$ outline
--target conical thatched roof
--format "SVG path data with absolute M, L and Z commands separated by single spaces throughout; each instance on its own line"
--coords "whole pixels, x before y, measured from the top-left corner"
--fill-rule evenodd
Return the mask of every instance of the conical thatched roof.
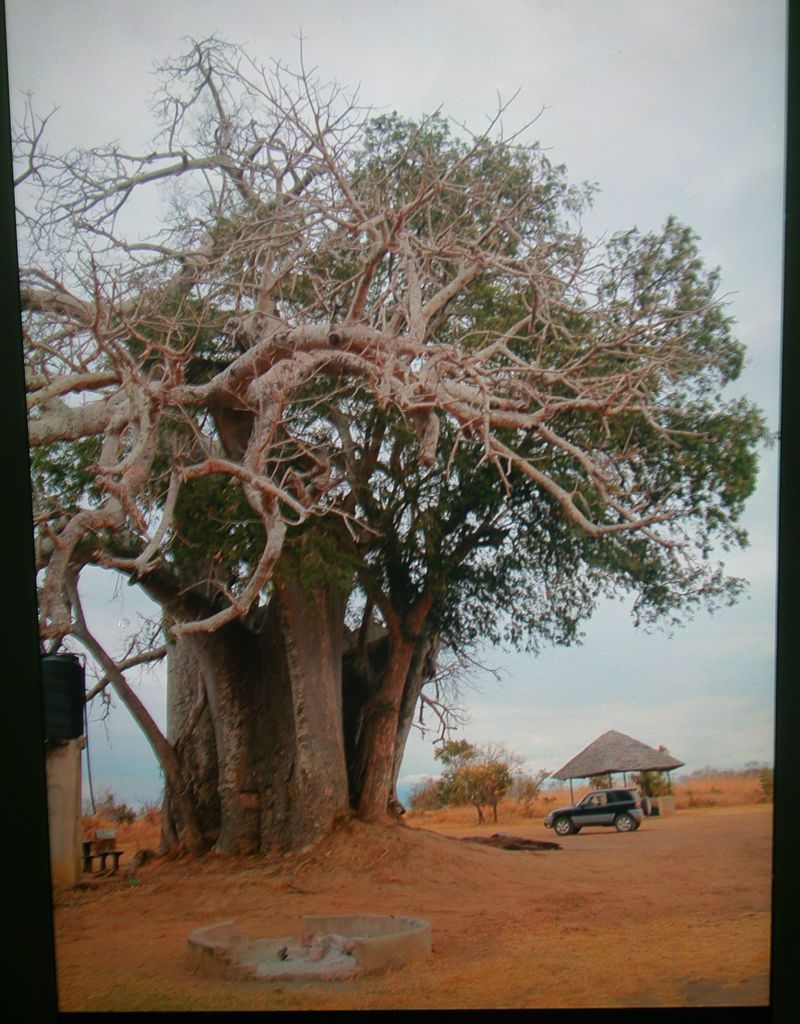
M 611 772 L 661 770 L 672 770 L 685 764 L 665 752 L 653 748 L 633 738 L 614 730 L 610 730 L 600 736 L 560 769 L 552 777 L 563 780 L 601 775 Z

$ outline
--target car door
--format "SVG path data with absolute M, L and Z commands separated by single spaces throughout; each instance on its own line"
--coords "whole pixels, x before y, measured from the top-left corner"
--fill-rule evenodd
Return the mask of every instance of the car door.
M 609 824 L 613 818 L 613 810 L 608 807 L 606 793 L 601 791 L 587 794 L 576 807 L 572 815 L 574 824 L 579 827 Z

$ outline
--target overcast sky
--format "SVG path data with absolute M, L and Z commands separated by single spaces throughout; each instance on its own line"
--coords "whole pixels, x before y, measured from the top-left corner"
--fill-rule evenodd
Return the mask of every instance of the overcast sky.
M 279 58 L 296 67 L 301 32 L 306 63 L 317 67 L 321 78 L 359 89 L 361 102 L 414 117 L 437 109 L 479 130 L 501 100 L 517 95 L 504 122 L 511 129 L 540 115 L 526 136 L 546 147 L 553 162 L 566 164 L 571 180 L 596 182 L 600 189 L 584 227 L 589 236 L 632 227 L 654 231 L 671 213 L 697 230 L 707 264 L 722 267 L 721 288 L 749 353 L 746 370 L 730 393 L 748 395 L 762 407 L 773 430 L 778 426 L 785 103 L 785 3 L 781 0 L 424 0 L 171 0 L 6 0 L 11 97 L 17 111 L 29 91 L 40 114 L 58 106 L 50 137 L 51 149 L 116 140 L 133 147 L 152 137 L 147 98 L 155 87 L 152 64 L 186 49 L 185 37 L 217 36 L 241 44 L 258 59 Z M 712 616 L 704 613 L 670 638 L 635 631 L 625 604 L 604 604 L 588 626 L 583 646 L 544 652 L 537 657 L 489 649 L 482 660 L 502 674 L 479 673 L 462 698 L 471 719 L 463 734 L 474 743 L 503 742 L 527 759 L 529 768 L 555 770 L 605 730 L 615 728 L 653 745 L 664 744 L 691 769 L 773 760 L 777 482 L 778 446 L 763 454 L 759 486 L 745 514 L 752 546 L 727 558 L 728 570 L 751 581 L 747 599 Z M 129 802 L 157 799 L 161 783 L 154 757 L 122 707 L 90 727 L 90 745 L 95 791 L 106 786 Z M 85 590 L 91 620 L 113 650 L 149 608 L 134 589 L 122 587 L 118 601 L 98 570 Z M 437 772 L 430 740 L 411 735 L 401 783 Z M 160 722 L 164 719 L 162 671 L 131 678 Z

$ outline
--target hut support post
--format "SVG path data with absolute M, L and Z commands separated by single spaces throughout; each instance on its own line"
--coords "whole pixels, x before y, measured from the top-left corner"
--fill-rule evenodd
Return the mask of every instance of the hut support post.
M 574 803 L 573 781 L 571 777 L 569 781 L 570 783 L 570 793 L 571 801 L 574 805 Z

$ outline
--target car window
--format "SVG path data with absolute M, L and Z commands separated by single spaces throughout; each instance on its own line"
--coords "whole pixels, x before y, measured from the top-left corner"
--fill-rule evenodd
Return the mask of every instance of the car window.
M 586 802 L 586 806 L 602 806 L 606 804 L 606 793 L 597 793 L 591 795 Z

